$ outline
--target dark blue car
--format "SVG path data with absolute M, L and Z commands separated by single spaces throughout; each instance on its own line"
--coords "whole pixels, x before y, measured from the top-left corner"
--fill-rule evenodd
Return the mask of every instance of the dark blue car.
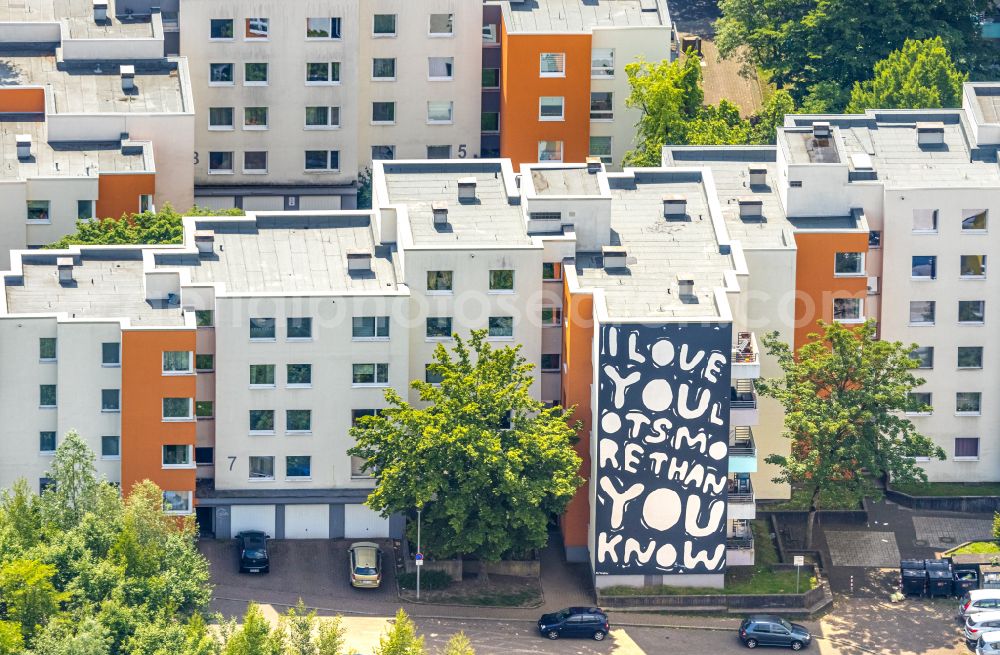
M 587 637 L 599 641 L 605 638 L 609 630 L 608 616 L 599 608 L 571 607 L 557 612 L 543 615 L 538 622 L 539 633 L 550 639 L 557 639 L 561 637 Z

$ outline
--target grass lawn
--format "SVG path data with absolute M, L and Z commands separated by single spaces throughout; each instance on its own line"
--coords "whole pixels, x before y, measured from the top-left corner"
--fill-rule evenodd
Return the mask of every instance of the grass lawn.
M 993 541 L 978 541 L 967 544 L 951 551 L 949 553 L 953 555 L 966 554 L 1000 554 L 1000 544 Z
M 1000 496 L 1000 483 L 958 483 L 933 482 L 921 484 L 892 484 L 890 488 L 914 496 L 946 496 L 950 497 L 963 496 Z
M 777 550 L 770 536 L 770 522 L 763 519 L 752 520 L 751 525 L 754 537 L 755 561 L 756 566 L 769 566 L 779 563 Z
M 861 497 L 846 490 L 835 488 L 821 493 L 819 501 L 820 510 L 852 510 L 861 508 Z M 789 500 L 781 501 L 777 503 L 769 503 L 761 508 L 775 510 L 793 510 L 806 511 L 809 507 L 811 493 L 802 489 L 793 489 Z
M 726 574 L 725 588 L 721 590 L 712 588 L 662 586 L 642 587 L 615 586 L 600 590 L 602 594 L 610 596 L 647 595 L 712 595 L 772 594 L 795 593 L 796 587 L 796 571 L 773 571 L 767 566 L 730 567 Z M 816 581 L 810 572 L 803 571 L 800 581 L 800 591 L 804 592 L 816 587 Z

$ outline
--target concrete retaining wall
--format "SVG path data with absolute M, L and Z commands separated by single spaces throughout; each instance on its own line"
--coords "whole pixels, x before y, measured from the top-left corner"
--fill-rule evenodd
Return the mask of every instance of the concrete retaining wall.
M 972 513 L 990 513 L 1000 511 L 1000 497 L 992 496 L 913 496 L 890 488 L 886 489 L 885 495 L 887 499 L 910 509 L 936 511 Z

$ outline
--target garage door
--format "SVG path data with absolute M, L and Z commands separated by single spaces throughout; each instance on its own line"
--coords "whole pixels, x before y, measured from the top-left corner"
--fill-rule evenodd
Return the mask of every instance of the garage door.
M 337 210 L 341 209 L 341 201 L 340 196 L 299 196 L 299 210 Z
M 285 505 L 285 539 L 329 539 L 329 504 L 307 504 L 305 505 Z
M 195 196 L 195 204 L 200 207 L 210 209 L 228 209 L 236 207 L 234 196 Z
M 247 530 L 260 530 L 273 537 L 275 536 L 275 505 L 232 505 L 231 510 L 231 534 L 234 538 L 239 532 Z
M 389 538 L 389 520 L 381 516 L 363 504 L 347 504 L 345 508 L 345 538 Z
M 284 196 L 244 196 L 242 202 L 243 209 L 247 211 L 282 211 L 284 208 Z

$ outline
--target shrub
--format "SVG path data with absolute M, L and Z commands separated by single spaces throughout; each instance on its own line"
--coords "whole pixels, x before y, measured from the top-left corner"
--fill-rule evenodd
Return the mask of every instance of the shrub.
M 451 579 L 449 575 L 442 571 L 429 570 L 421 572 L 421 590 L 433 590 L 444 589 L 451 583 Z M 403 573 L 398 576 L 398 581 L 401 588 L 406 589 L 416 589 L 416 572 L 413 573 Z

